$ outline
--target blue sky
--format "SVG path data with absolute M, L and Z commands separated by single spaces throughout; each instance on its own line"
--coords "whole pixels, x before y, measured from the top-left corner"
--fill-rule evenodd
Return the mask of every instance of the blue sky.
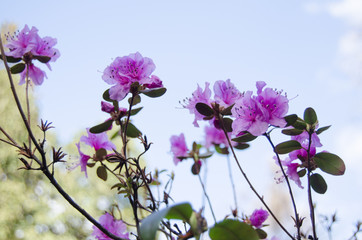
M 40 36 L 51 36 L 57 38 L 61 56 L 52 66 L 53 71 L 47 71 L 48 78 L 40 88 L 36 88 L 35 92 L 41 112 L 41 117 L 54 123 L 60 142 L 64 144 L 73 140 L 79 132 L 104 120 L 107 116 L 100 111 L 101 94 L 109 87 L 101 78 L 104 69 L 114 58 L 138 51 L 144 56 L 152 58 L 157 67 L 154 73 L 162 79 L 168 90 L 166 95 L 158 99 L 143 99 L 144 110 L 133 120 L 154 144 L 147 157 L 149 167 L 174 169 L 176 174 L 173 198 L 177 201 L 191 201 L 196 209 L 201 208 L 201 194 L 197 178 L 192 176 L 189 170 L 191 163 L 187 162 L 174 167 L 170 153 L 169 136 L 184 132 L 189 143 L 202 140 L 203 134 L 202 129 L 195 129 L 192 124 L 193 118 L 178 102 L 191 95 L 198 85 L 204 86 L 204 82 L 230 79 L 241 91 L 255 90 L 255 81 L 265 81 L 271 87 L 285 90 L 290 98 L 290 113 L 302 114 L 305 108 L 310 106 L 317 110 L 321 125 L 332 125 L 331 129 L 321 136 L 325 149 L 340 155 L 346 161 L 347 171 L 345 177 L 327 177 L 329 188 L 326 195 L 316 196 L 318 214 L 332 214 L 336 209 L 340 216 L 340 224 L 336 228 L 336 239 L 346 238 L 352 230 L 352 224 L 362 216 L 360 205 L 362 181 L 360 173 L 362 166 L 361 158 L 362 130 L 361 94 L 362 44 L 362 4 L 357 0 L 325 1 L 261 1 L 65 1 L 50 3 L 43 1 L 24 2 L 20 5 L 7 1 L 2 4 L 1 23 L 12 22 L 22 28 L 25 24 L 38 27 Z M 257 186 L 266 197 L 274 181 L 272 152 L 265 139 L 258 139 L 248 151 L 239 153 Z M 225 160 L 221 158 L 210 159 L 208 166 L 209 177 L 207 185 L 214 202 L 218 219 L 222 219 L 232 205 L 232 199 L 221 197 L 230 193 Z M 238 184 L 239 205 L 248 214 L 261 206 L 241 179 L 240 173 L 235 170 L 233 174 Z M 298 201 L 304 206 L 306 192 L 297 190 Z M 278 184 L 277 191 L 286 190 Z M 286 139 L 276 134 L 276 139 Z M 210 215 L 206 207 L 206 216 Z

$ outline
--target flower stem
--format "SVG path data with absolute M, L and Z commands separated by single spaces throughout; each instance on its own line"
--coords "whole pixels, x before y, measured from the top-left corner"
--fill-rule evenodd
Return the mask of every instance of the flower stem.
M 307 171 L 308 189 L 308 197 L 310 212 L 311 221 L 313 234 L 313 239 L 316 240 L 318 239 L 317 236 L 316 232 L 315 219 L 314 207 L 312 197 L 310 180 L 311 170 L 310 171 L 311 166 L 310 151 L 311 147 L 312 135 L 313 134 L 308 131 L 309 137 L 308 149 L 307 154 L 308 158 L 307 163 Z
M 211 202 L 207 193 L 204 185 L 202 180 L 200 176 L 200 174 L 197 174 L 201 185 L 205 196 L 208 202 L 213 218 L 216 224 L 216 221 L 217 223 L 216 219 L 211 203 Z
M 251 189 L 258 198 L 262 203 L 274 219 L 281 228 L 291 239 L 295 240 L 295 239 L 285 228 L 280 222 L 272 211 L 269 207 L 264 200 L 262 196 L 260 196 L 258 192 L 257 192 L 252 184 L 244 171 L 241 166 L 236 155 L 233 147 L 222 120 L 222 117 L 220 117 L 222 128 L 226 137 L 234 158 L 241 173 Z
M 229 173 L 230 181 L 232 186 L 232 190 L 234 199 L 235 208 L 236 212 L 238 208 L 237 202 L 236 191 L 234 181 L 233 179 L 231 166 L 229 154 L 227 154 L 227 162 Z
M 26 99 L 27 115 L 27 120 L 30 127 L 31 125 L 31 115 L 30 111 L 29 94 L 29 64 L 26 64 L 26 95 Z M 28 142 L 30 151 L 31 149 L 31 139 L 29 135 L 28 137 Z
M 299 240 L 301 239 L 300 226 L 301 226 L 299 216 L 296 205 L 294 197 L 290 183 L 288 177 L 285 172 L 282 165 L 279 155 L 276 151 L 276 149 L 271 139 L 269 134 L 265 133 L 264 136 L 266 136 L 267 139 L 271 145 L 276 156 L 278 161 L 279 166 L 286 181 L 291 199 L 295 216 L 295 222 L 297 230 L 297 239 Z

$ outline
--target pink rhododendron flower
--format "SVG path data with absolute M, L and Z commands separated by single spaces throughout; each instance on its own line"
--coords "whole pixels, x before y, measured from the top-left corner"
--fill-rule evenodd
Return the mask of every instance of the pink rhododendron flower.
M 102 148 L 107 150 L 111 150 L 116 149 L 116 147 L 113 143 L 109 141 L 106 132 L 103 132 L 98 134 L 94 134 L 89 131 L 89 128 L 87 128 L 87 130 L 88 136 L 82 136 L 80 139 L 80 141 L 94 148 L 96 151 Z
M 38 29 L 34 27 L 30 30 L 28 26 L 26 24 L 25 26 L 18 34 L 14 36 L 8 35 L 6 36 L 8 43 L 4 46 L 8 48 L 9 48 L 10 52 L 6 53 L 7 56 L 11 56 L 15 58 L 22 58 L 25 53 L 29 52 L 35 47 L 36 43 L 36 38 L 38 30 Z
M 228 107 L 235 103 L 236 101 L 242 97 L 242 95 L 238 89 L 231 83 L 230 79 L 225 80 L 227 81 L 221 81 L 223 80 L 216 81 L 213 88 L 214 92 L 214 98 L 216 102 L 217 103 L 224 107 Z
M 88 160 L 90 159 L 90 156 L 84 154 L 80 149 L 80 143 L 77 143 L 76 146 L 77 146 L 80 157 L 79 163 L 74 167 L 76 167 L 80 165 L 81 167 L 81 171 L 84 172 L 85 172 L 85 176 L 87 177 L 87 168 L 86 170 Z
M 117 57 L 104 71 L 102 78 L 105 82 L 111 85 L 115 85 L 110 88 L 109 93 L 111 99 L 120 101 L 129 93 L 132 83 L 137 82 L 141 85 L 144 84 L 144 86 L 149 88 L 162 87 L 162 82 L 158 77 L 149 75 L 154 71 L 156 67 L 151 58 L 144 57 L 138 52 L 126 56 L 122 57 Z
M 51 58 L 50 62 L 55 62 L 60 56 L 59 50 L 55 48 L 52 48 L 57 44 L 57 40 L 56 38 L 52 38 L 47 36 L 43 38 L 39 37 L 39 35 L 35 35 L 36 43 L 34 47 L 31 51 L 33 55 L 40 56 L 47 56 Z M 51 71 L 51 68 L 49 62 L 46 64 Z
M 237 100 L 233 109 L 232 110 L 232 114 L 235 119 L 232 124 L 233 134 L 238 135 L 244 131 L 249 131 L 252 135 L 257 136 L 264 134 L 270 125 L 279 127 L 283 127 L 287 124 L 284 118 L 288 110 L 288 100 L 286 96 L 282 96 L 281 92 L 268 88 L 263 89 L 267 83 L 260 81 L 256 83 L 257 89 L 257 95 L 253 96 L 251 91 L 246 92 L 241 99 Z
M 107 102 L 101 101 L 101 110 L 104 112 L 110 113 L 114 111 L 114 107 L 113 104 L 111 104 Z
M 171 144 L 171 151 L 173 154 L 173 159 L 176 166 L 181 160 L 180 161 L 179 157 L 187 157 L 189 149 L 187 147 L 184 135 L 183 133 L 178 136 L 176 135 L 171 136 L 170 140 Z
M 287 168 L 286 172 L 285 172 L 289 179 L 293 180 L 297 185 L 299 187 L 303 189 L 304 187 L 302 186 L 300 178 L 298 174 L 298 168 L 300 165 L 300 164 L 296 162 L 292 162 L 295 160 L 287 157 L 285 160 L 281 160 L 282 167 L 283 166 L 287 167 Z M 284 180 L 284 176 L 283 176 L 279 178 L 278 181 L 281 182 Z M 276 157 L 274 157 L 276 163 L 279 167 L 279 165 L 278 161 Z
M 127 228 L 126 224 L 121 220 L 115 220 L 113 216 L 108 213 L 106 213 L 100 217 L 99 222 L 101 225 L 111 233 L 116 236 L 121 237 L 119 238 L 129 239 L 129 234 L 130 233 L 126 232 Z M 96 239 L 101 240 L 106 240 L 111 239 L 96 227 L 94 225 L 93 228 L 93 232 L 92 234 Z
M 28 69 L 28 77 L 32 80 L 35 85 L 41 85 L 46 77 L 45 72 L 40 69 L 33 64 L 33 60 L 38 56 L 43 56 L 50 57 L 50 61 L 53 62 L 59 58 L 60 54 L 57 48 L 52 48 L 56 45 L 57 41 L 55 38 L 47 37 L 41 38 L 38 34 L 38 30 L 34 26 L 30 31 L 27 25 L 16 35 L 14 36 L 7 35 L 8 42 L 5 47 L 9 48 L 10 52 L 6 53 L 7 56 L 11 56 L 17 58 L 22 58 L 27 66 L 21 74 L 19 85 L 24 84 L 27 75 L 26 73 Z M 46 64 L 51 71 L 51 67 L 48 61 Z
M 159 79 L 160 78 L 154 75 L 152 75 L 148 81 L 145 81 L 143 85 L 147 88 L 149 88 L 150 89 L 163 87 L 163 85 L 162 81 Z
M 258 209 L 260 210 L 255 210 L 252 214 L 249 219 L 251 223 L 254 227 L 258 228 L 262 227 L 262 225 L 266 220 L 268 218 L 269 214 L 268 212 L 262 209 Z
M 209 105 L 210 105 L 211 101 L 210 99 L 211 95 L 211 91 L 209 88 L 210 83 L 206 82 L 205 83 L 205 88 L 204 90 L 198 85 L 197 89 L 194 91 L 191 98 L 186 99 L 187 104 L 184 107 L 188 109 L 191 114 L 195 114 L 195 118 L 193 123 L 195 127 L 199 127 L 198 121 L 203 119 L 204 115 L 201 114 L 197 111 L 196 106 L 197 103 L 203 103 Z
M 208 148 L 215 144 L 222 144 L 225 146 L 229 146 L 227 139 L 223 131 L 223 130 L 218 129 L 213 126 L 205 126 L 205 147 Z M 230 135 L 231 137 L 231 134 Z
M 29 77 L 35 85 L 41 85 L 43 82 L 45 77 L 46 78 L 47 78 L 46 73 L 39 68 L 34 65 L 35 64 L 30 63 L 29 65 L 28 63 L 28 75 Z M 25 83 L 26 77 L 26 68 L 24 71 L 20 73 L 20 78 L 19 85 L 21 85 Z
M 260 103 L 262 111 L 265 115 L 265 117 L 269 124 L 275 126 L 280 127 L 284 127 L 286 124 L 284 117 L 287 113 L 289 108 L 288 103 L 289 101 L 286 96 L 281 95 L 282 92 L 277 91 L 270 88 L 266 88 L 263 90 L 264 86 L 266 86 L 265 82 L 260 81 L 256 83 L 257 87 L 257 95 L 256 100 Z
M 250 132 L 253 136 L 259 136 L 267 131 L 269 125 L 261 108 L 259 103 L 255 99 L 252 95 L 252 91 L 247 91 L 242 98 L 238 100 L 232 110 L 232 114 L 235 119 L 232 124 L 233 134 L 238 136 L 241 132 L 246 131 Z
M 297 141 L 301 144 L 303 148 L 293 151 L 289 154 L 290 159 L 295 160 L 295 159 L 299 159 L 302 161 L 307 161 L 308 157 L 308 153 L 307 150 L 309 146 L 309 135 L 307 131 L 305 131 L 301 134 L 296 136 L 292 136 L 291 139 Z M 322 145 L 318 136 L 316 133 L 313 133 L 311 137 L 311 143 L 310 152 L 309 152 L 311 159 L 316 153 L 316 147 L 320 147 L 324 145 Z

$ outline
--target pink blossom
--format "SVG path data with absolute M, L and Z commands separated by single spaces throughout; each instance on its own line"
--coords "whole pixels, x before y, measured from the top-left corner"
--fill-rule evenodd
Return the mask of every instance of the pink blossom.
M 100 217 L 99 222 L 101 225 L 111 233 L 116 236 L 121 237 L 119 238 L 129 239 L 129 234 L 130 233 L 126 232 L 127 228 L 126 224 L 121 220 L 115 220 L 113 216 L 108 213 L 106 213 Z M 96 237 L 99 240 L 105 240 L 112 239 L 106 235 L 96 227 L 94 225 L 93 227 L 93 231 L 92 235 Z
M 224 107 L 228 107 L 235 103 L 236 101 L 242 97 L 242 95 L 238 89 L 231 83 L 230 79 L 225 80 L 227 81 L 221 81 L 223 80 L 216 81 L 213 88 L 215 96 L 214 95 L 215 102 L 219 104 Z
M 251 91 L 246 92 L 240 99 L 236 101 L 234 108 L 232 110 L 232 114 L 235 118 L 232 126 L 234 135 L 238 135 L 244 131 L 249 131 L 252 135 L 257 136 L 264 134 L 270 125 L 279 127 L 283 127 L 287 124 L 284 118 L 288 110 L 288 100 L 286 96 L 282 96 L 281 93 L 270 88 L 263 89 L 267 83 L 260 81 L 256 83 L 257 89 L 257 95 L 253 96 Z
M 301 134 L 296 136 L 292 136 L 291 139 L 294 140 L 298 141 L 302 146 L 302 148 L 291 152 L 289 155 L 290 159 L 295 160 L 295 159 L 299 159 L 304 162 L 305 160 L 306 162 L 308 158 L 308 154 L 307 150 L 309 146 L 309 135 L 307 131 L 305 131 Z M 322 145 L 318 136 L 316 133 L 313 133 L 311 137 L 311 143 L 309 155 L 312 158 L 316 153 L 316 147 L 320 147 L 324 145 Z
M 182 132 L 179 136 L 175 135 L 171 136 L 170 140 L 171 144 L 171 151 L 173 154 L 173 159 L 176 166 L 181 160 L 180 161 L 179 157 L 187 157 L 189 149 L 187 147 L 184 135 Z
M 60 56 L 59 50 L 55 48 L 53 48 L 57 43 L 57 39 L 46 36 L 47 37 L 41 38 L 40 36 L 36 35 L 35 37 L 36 43 L 34 47 L 33 47 L 31 51 L 33 55 L 40 56 L 46 56 L 51 58 L 50 62 L 55 62 Z M 46 64 L 51 71 L 51 68 L 49 62 Z
M 114 111 L 114 107 L 113 104 L 111 104 L 107 102 L 101 101 L 101 110 L 104 112 L 110 113 Z
M 254 210 L 254 211 L 250 217 L 249 219 L 251 223 L 254 227 L 258 228 L 262 227 L 262 225 L 268 217 L 269 215 L 270 214 L 266 211 L 262 209 L 258 209 L 260 210 Z
M 228 142 L 223 130 L 218 129 L 213 126 L 205 126 L 205 147 L 208 148 L 215 144 L 222 144 L 225 146 L 229 146 Z
M 289 179 L 293 180 L 297 185 L 299 187 L 303 189 L 304 187 L 302 186 L 300 178 L 298 174 L 298 167 L 300 167 L 300 164 L 292 161 L 294 161 L 295 160 L 287 157 L 285 160 L 281 160 L 282 165 L 286 167 L 288 167 L 287 168 L 286 172 L 285 172 Z M 279 164 L 277 158 L 275 157 L 276 164 L 279 166 Z M 283 177 L 282 177 L 278 180 L 281 181 L 283 180 Z
M 46 77 L 45 72 L 40 69 L 33 64 L 33 60 L 36 59 L 36 56 L 45 56 L 50 57 L 50 61 L 53 62 L 59 58 L 60 54 L 58 49 L 52 48 L 56 45 L 57 41 L 55 38 L 47 37 L 41 38 L 38 34 L 38 30 L 34 26 L 30 31 L 27 25 L 21 30 L 21 32 L 15 36 L 7 36 L 8 43 L 5 46 L 11 51 L 5 54 L 8 56 L 12 56 L 18 58 L 22 58 L 25 62 L 27 66 L 21 74 L 19 85 L 24 84 L 27 75 L 26 73 L 28 69 L 28 77 L 32 80 L 35 85 L 41 85 Z M 52 70 L 48 61 L 46 64 L 50 70 Z
M 186 103 L 187 103 L 184 107 L 188 109 L 191 114 L 195 114 L 195 118 L 193 123 L 195 127 L 199 127 L 198 121 L 203 119 L 205 117 L 197 111 L 196 106 L 197 103 L 203 103 L 209 105 L 210 105 L 211 101 L 210 99 L 211 95 L 211 91 L 209 88 L 210 83 L 206 82 L 205 83 L 205 88 L 204 90 L 198 85 L 197 89 L 194 91 L 191 98 L 187 99 Z
M 9 48 L 10 52 L 6 53 L 7 56 L 11 56 L 17 58 L 22 58 L 24 54 L 31 51 L 36 45 L 36 38 L 38 30 L 38 29 L 34 27 L 30 30 L 28 26 L 26 24 L 25 27 L 16 35 L 15 36 L 7 35 L 7 39 L 8 43 L 4 46 L 8 48 Z
M 109 141 L 106 132 L 103 132 L 98 134 L 94 134 L 89 131 L 89 128 L 87 128 L 87 132 L 88 136 L 82 136 L 80 139 L 80 141 L 94 148 L 96 151 L 102 148 L 107 150 L 111 150 L 116 149 L 116 147 L 113 143 Z
M 109 93 L 111 99 L 120 101 L 128 94 L 130 90 L 131 84 L 138 81 L 140 85 L 145 84 L 145 87 L 150 86 L 152 88 L 155 86 L 159 87 L 163 85 L 157 76 L 150 76 L 155 69 L 155 65 L 151 58 L 144 57 L 138 52 L 126 56 L 122 57 L 117 57 L 104 71 L 102 78 L 105 82 L 111 85 L 115 85 L 110 88 Z
M 143 84 L 145 87 L 150 89 L 163 87 L 163 85 L 162 81 L 159 79 L 160 78 L 154 75 L 152 75 L 148 81 L 144 81 L 144 84 Z
M 30 63 L 27 65 L 28 69 L 28 76 L 32 81 L 35 85 L 41 85 L 43 82 L 45 77 L 46 79 L 47 77 L 47 76 L 45 72 L 31 63 Z M 24 71 L 20 73 L 20 78 L 19 85 L 21 85 L 25 83 L 26 77 L 26 67 Z
M 265 115 L 262 110 L 260 105 L 252 95 L 252 91 L 247 91 L 242 98 L 238 100 L 232 110 L 232 114 L 235 119 L 232 124 L 233 134 L 238 136 L 241 132 L 246 131 L 250 132 L 253 136 L 258 136 L 266 132 L 269 126 Z
M 87 177 L 87 168 L 86 170 L 88 160 L 90 159 L 90 156 L 84 154 L 80 149 L 80 143 L 77 143 L 76 146 L 77 146 L 80 157 L 79 163 L 74 167 L 76 167 L 80 165 L 81 167 L 81 171 L 84 172 L 85 172 L 85 176 Z
M 257 95 L 256 99 L 260 104 L 263 112 L 268 123 L 274 126 L 281 127 L 285 127 L 286 123 L 284 117 L 288 111 L 289 106 L 288 105 L 289 101 L 286 96 L 281 95 L 282 92 L 274 90 L 270 88 L 266 88 L 263 90 L 264 86 L 266 86 L 265 82 L 260 81 L 256 83 L 257 87 Z

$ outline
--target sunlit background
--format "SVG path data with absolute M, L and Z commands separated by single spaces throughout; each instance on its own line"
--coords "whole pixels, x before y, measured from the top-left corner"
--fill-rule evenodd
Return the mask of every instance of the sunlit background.
M 66 1 L 50 2 L 33 0 L 20 2 L 7 1 L 1 4 L 0 17 L 1 24 L 14 23 L 21 29 L 26 24 L 37 27 L 41 36 L 57 37 L 61 57 L 53 64 L 43 85 L 34 89 L 37 104 L 40 109 L 40 117 L 53 123 L 60 146 L 71 142 L 88 128 L 103 121 L 109 116 L 99 110 L 102 93 L 109 87 L 101 78 L 103 70 L 118 56 L 124 56 L 138 51 L 144 56 L 152 58 L 157 67 L 154 74 L 160 77 L 167 89 L 167 93 L 161 98 L 153 99 L 144 97 L 142 103 L 145 109 L 134 118 L 134 123 L 154 144 L 146 156 L 148 170 L 156 168 L 174 171 L 176 176 L 171 195 L 175 202 L 189 201 L 196 211 L 204 205 L 203 194 L 198 179 L 190 173 L 191 161 L 186 161 L 174 166 L 170 152 L 170 135 L 184 133 L 190 148 L 193 141 L 204 142 L 203 124 L 198 130 L 192 126 L 193 116 L 178 103 L 188 96 L 189 98 L 199 83 L 203 88 L 205 82 L 230 79 L 241 91 L 254 90 L 256 81 L 265 81 L 269 86 L 287 92 L 290 100 L 290 113 L 301 115 L 306 107 L 313 107 L 318 115 L 320 126 L 332 125 L 331 129 L 321 135 L 323 149 L 338 154 L 345 162 L 347 167 L 346 174 L 341 177 L 324 175 L 329 188 L 325 195 L 314 195 L 318 223 L 321 215 L 330 215 L 337 212 L 338 221 L 334 227 L 334 239 L 346 239 L 351 236 L 356 222 L 362 219 L 361 201 L 362 197 L 362 70 L 362 0 L 324 1 L 163 1 Z M 238 152 L 241 163 L 259 191 L 276 211 L 285 217 L 283 220 L 289 228 L 293 227 L 290 217 L 292 209 L 288 204 L 287 188 L 282 184 L 277 185 L 274 178 L 278 177 L 274 163 L 272 150 L 265 138 L 258 138 L 248 150 Z M 207 160 L 206 186 L 218 220 L 222 220 L 234 206 L 226 158 L 218 156 Z M 262 206 L 248 187 L 232 160 L 233 176 L 236 185 L 239 211 L 248 214 Z M 309 219 L 306 189 L 300 190 L 293 183 L 300 212 Z M 271 226 L 265 230 L 285 239 L 285 235 L 278 230 L 270 219 Z M 210 225 L 214 224 L 207 203 L 204 211 Z M 276 131 L 272 135 L 276 142 L 288 139 Z M 327 239 L 327 234 L 320 224 L 320 239 Z

